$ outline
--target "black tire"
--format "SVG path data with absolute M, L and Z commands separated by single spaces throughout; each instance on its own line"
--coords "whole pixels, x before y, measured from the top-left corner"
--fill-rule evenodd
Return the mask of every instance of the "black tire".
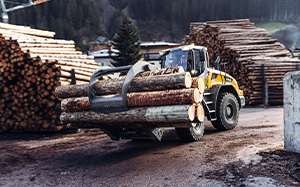
M 205 129 L 204 124 L 203 122 L 198 122 L 196 126 L 195 127 L 185 128 L 175 128 L 178 136 L 182 141 L 196 141 L 200 140 L 203 136 L 204 130 Z
M 237 125 L 239 117 L 239 105 L 236 97 L 231 93 L 226 92 L 224 93 L 220 93 L 218 99 L 216 109 L 216 114 L 217 120 L 212 122 L 213 125 L 216 129 L 221 130 L 228 130 L 232 129 Z

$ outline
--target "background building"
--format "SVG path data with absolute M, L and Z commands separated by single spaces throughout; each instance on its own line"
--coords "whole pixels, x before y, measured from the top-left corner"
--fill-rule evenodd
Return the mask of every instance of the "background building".
M 141 43 L 141 51 L 144 55 L 143 57 L 145 61 L 147 61 L 150 63 L 154 64 L 159 67 L 160 67 L 160 63 L 159 59 L 160 55 L 159 56 L 159 51 L 171 48 L 173 48 L 181 46 L 181 44 L 164 42 L 159 42 L 153 41 L 151 42 L 145 42 Z M 94 56 L 95 61 L 99 63 L 103 66 L 107 66 L 114 67 L 111 63 L 111 56 L 116 56 L 118 51 L 114 49 L 111 47 L 103 49 L 102 49 L 89 52 L 88 54 Z
M 94 56 L 94 58 L 95 62 L 99 63 L 103 66 L 108 66 L 113 67 L 112 63 L 111 65 L 112 58 L 111 60 L 111 56 L 116 56 L 117 54 L 115 53 L 119 51 L 112 48 L 113 47 L 109 47 L 107 48 L 101 49 L 93 51 L 86 53 L 89 55 Z

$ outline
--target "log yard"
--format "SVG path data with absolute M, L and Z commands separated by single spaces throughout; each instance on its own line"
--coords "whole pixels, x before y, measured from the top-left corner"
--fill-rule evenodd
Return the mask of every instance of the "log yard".
M 0 23 L 0 149 L 0 186 L 174 186 L 300 186 L 300 155 L 299 104 L 300 80 L 298 72 L 300 68 L 300 60 L 292 57 L 291 53 L 276 39 L 269 38 L 267 30 L 255 26 L 248 18 L 190 23 L 190 31 L 183 39 L 181 46 L 160 51 L 160 68 L 142 59 L 133 65 L 105 68 L 95 61 L 94 57 L 76 49 L 74 40 L 54 39 L 55 32 L 17 25 Z M 111 77 L 113 73 L 120 73 L 119 77 Z

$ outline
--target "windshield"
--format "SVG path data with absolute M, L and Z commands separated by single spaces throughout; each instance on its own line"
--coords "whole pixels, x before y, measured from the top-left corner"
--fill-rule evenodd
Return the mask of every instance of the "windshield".
M 179 50 L 174 50 L 176 51 L 172 51 L 162 59 L 162 68 L 172 67 L 181 66 L 183 67 L 186 72 L 187 68 L 187 64 L 188 52 L 186 52 Z

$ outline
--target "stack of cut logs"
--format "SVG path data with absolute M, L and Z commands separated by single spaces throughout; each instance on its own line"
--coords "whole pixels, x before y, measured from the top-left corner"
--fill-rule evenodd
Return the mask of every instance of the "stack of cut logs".
M 0 40 L 1 44 L 0 49 L 0 92 L 1 96 L 0 101 L 0 132 L 22 132 L 26 131 L 35 132 L 50 132 L 69 127 L 61 123 L 59 116 L 55 111 L 56 105 L 60 102 L 55 95 L 55 90 L 57 86 L 70 84 L 71 80 L 71 69 L 75 69 L 77 83 L 87 83 L 94 70 L 100 67 L 91 57 L 84 55 L 80 52 L 75 50 L 75 46 L 73 41 L 52 39 L 55 33 L 47 31 L 43 31 L 26 27 L 0 23 Z
M 208 49 L 210 61 L 210 65 L 214 67 L 214 63 L 219 55 L 221 58 L 221 70 L 225 71 L 223 67 L 226 67 L 226 72 L 233 76 L 237 80 L 240 87 L 244 92 L 246 104 L 262 104 L 262 91 L 263 87 L 262 82 L 262 64 L 265 64 L 265 79 L 268 80 L 269 86 L 269 104 L 282 104 L 283 96 L 283 76 L 285 72 L 297 70 L 297 65 L 300 61 L 290 58 L 290 54 L 288 50 L 275 39 L 267 37 L 268 33 L 263 29 L 257 28 L 247 19 L 242 19 L 240 20 L 210 21 L 203 23 L 191 23 L 190 34 L 184 38 L 184 44 L 193 44 L 207 47 Z
M 83 55 L 81 51 L 76 51 L 74 41 L 66 40 L 52 39 L 55 34 L 54 32 L 45 31 L 34 29 L 28 27 L 12 25 L 3 23 L 0 23 L 0 32 L 7 40 L 11 39 L 16 40 L 22 51 L 30 55 L 31 59 L 32 58 L 40 57 L 43 62 L 48 61 L 56 61 L 56 64 L 61 67 L 61 72 L 60 81 L 62 85 L 67 85 L 71 83 L 71 69 L 74 69 L 76 74 L 76 83 L 84 83 L 89 82 L 89 79 L 92 74 L 94 70 L 100 68 L 100 64 L 96 63 L 93 56 Z
M 183 67 L 170 67 L 170 68 L 141 73 L 136 76 L 131 83 L 127 95 L 127 101 L 128 111 L 108 113 L 99 113 L 91 111 L 91 108 L 88 97 L 88 84 L 84 85 L 78 85 L 60 86 L 55 91 L 57 97 L 62 99 L 60 107 L 61 113 L 60 118 L 62 122 L 82 125 L 83 124 L 100 124 L 106 126 L 122 125 L 127 127 L 138 123 L 142 123 L 150 125 L 154 127 L 166 127 L 170 126 L 181 127 L 192 127 L 196 122 L 204 120 L 205 116 L 201 102 L 203 98 L 204 86 L 203 78 L 191 78 L 190 73 L 184 71 Z M 93 91 L 96 96 L 109 97 L 115 94 L 120 94 L 124 77 L 120 77 L 107 80 L 101 80 L 96 83 Z

